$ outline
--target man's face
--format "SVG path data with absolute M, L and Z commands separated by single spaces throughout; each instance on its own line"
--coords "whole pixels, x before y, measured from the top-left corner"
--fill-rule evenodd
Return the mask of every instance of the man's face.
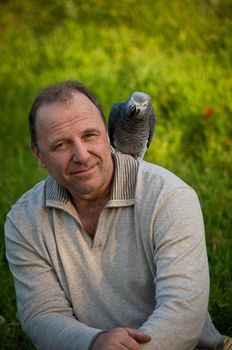
M 46 167 L 49 172 L 57 182 L 69 190 L 74 199 L 80 199 L 93 200 L 98 198 L 108 190 L 111 181 L 113 172 L 113 163 L 109 146 L 109 141 L 107 131 L 99 112 L 97 108 L 83 93 L 73 92 L 73 99 L 64 104 L 59 102 L 45 104 L 41 106 L 37 112 L 36 123 L 37 140 L 38 148 L 32 147 L 33 152 L 41 166 Z

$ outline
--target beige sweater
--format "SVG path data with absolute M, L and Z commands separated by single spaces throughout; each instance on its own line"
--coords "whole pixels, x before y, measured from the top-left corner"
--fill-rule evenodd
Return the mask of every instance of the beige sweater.
M 5 228 L 6 252 L 10 267 L 14 276 L 19 318 L 24 329 L 39 350 L 87 350 L 95 336 L 100 332 L 117 326 L 141 328 L 152 336 L 152 340 L 140 348 L 146 350 L 191 350 L 197 346 L 207 349 L 221 349 L 222 338 L 211 323 L 207 310 L 209 287 L 209 278 L 202 215 L 198 200 L 194 191 L 176 176 L 161 167 L 142 161 L 137 161 L 129 156 L 114 154 L 116 167 L 110 200 L 101 214 L 94 240 L 85 232 L 66 190 L 59 185 L 50 177 L 35 186 L 18 200 L 7 217 Z

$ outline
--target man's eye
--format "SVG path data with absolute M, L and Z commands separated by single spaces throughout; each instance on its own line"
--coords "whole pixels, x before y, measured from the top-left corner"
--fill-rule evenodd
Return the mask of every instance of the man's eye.
M 54 146 L 54 150 L 60 150 L 65 148 L 67 144 L 65 142 L 61 142 L 59 143 Z
M 84 137 L 86 139 L 90 139 L 95 137 L 97 135 L 93 133 L 87 133 L 89 134 L 85 134 Z
M 56 148 L 60 148 L 63 147 L 64 143 L 60 143 L 56 145 Z

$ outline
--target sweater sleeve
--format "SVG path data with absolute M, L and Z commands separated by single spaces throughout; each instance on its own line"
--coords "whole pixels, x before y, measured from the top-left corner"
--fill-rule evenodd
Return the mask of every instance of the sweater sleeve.
M 209 275 L 202 214 L 198 199 L 194 191 L 187 187 L 175 189 L 159 201 L 156 211 L 153 215 L 150 240 L 150 245 L 153 250 L 153 262 L 156 270 L 154 282 L 156 289 L 156 306 L 154 311 L 140 329 L 151 335 L 152 341 L 142 346 L 143 350 L 162 350 L 166 349 L 171 350 L 191 350 L 197 345 L 204 325 L 207 312 L 209 288 Z
M 83 323 L 79 322 L 73 314 L 72 307 L 51 265 L 40 253 L 39 247 L 33 246 L 31 241 L 25 239 L 25 232 L 22 234 L 8 215 L 5 226 L 5 232 L 6 254 L 10 268 L 13 274 L 17 299 L 18 317 L 24 330 L 30 338 L 37 349 L 42 350 L 88 350 L 92 340 L 102 330 L 89 327 Z M 33 236 L 33 232 L 29 232 L 29 236 Z

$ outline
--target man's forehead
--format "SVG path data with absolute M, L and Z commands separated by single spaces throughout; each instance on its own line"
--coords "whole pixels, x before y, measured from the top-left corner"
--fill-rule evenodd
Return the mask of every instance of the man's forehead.
M 76 93 L 72 98 L 65 102 L 61 101 L 47 103 L 43 105 L 39 108 L 37 112 L 36 125 L 37 131 L 43 129 L 47 133 L 51 131 L 58 130 L 62 131 L 62 128 L 68 127 L 72 126 L 74 128 L 79 127 L 83 128 L 86 127 L 98 127 L 106 129 L 106 126 L 102 119 L 100 112 L 93 102 L 86 96 L 81 93 Z
M 100 115 L 100 112 L 94 103 L 84 94 L 80 92 L 73 92 L 69 97 L 69 98 L 53 100 L 51 101 L 46 101 L 41 104 L 37 111 L 37 115 L 48 115 L 59 110 L 59 111 L 71 109 L 75 110 L 78 112 L 83 112 L 87 110 L 91 110 Z

